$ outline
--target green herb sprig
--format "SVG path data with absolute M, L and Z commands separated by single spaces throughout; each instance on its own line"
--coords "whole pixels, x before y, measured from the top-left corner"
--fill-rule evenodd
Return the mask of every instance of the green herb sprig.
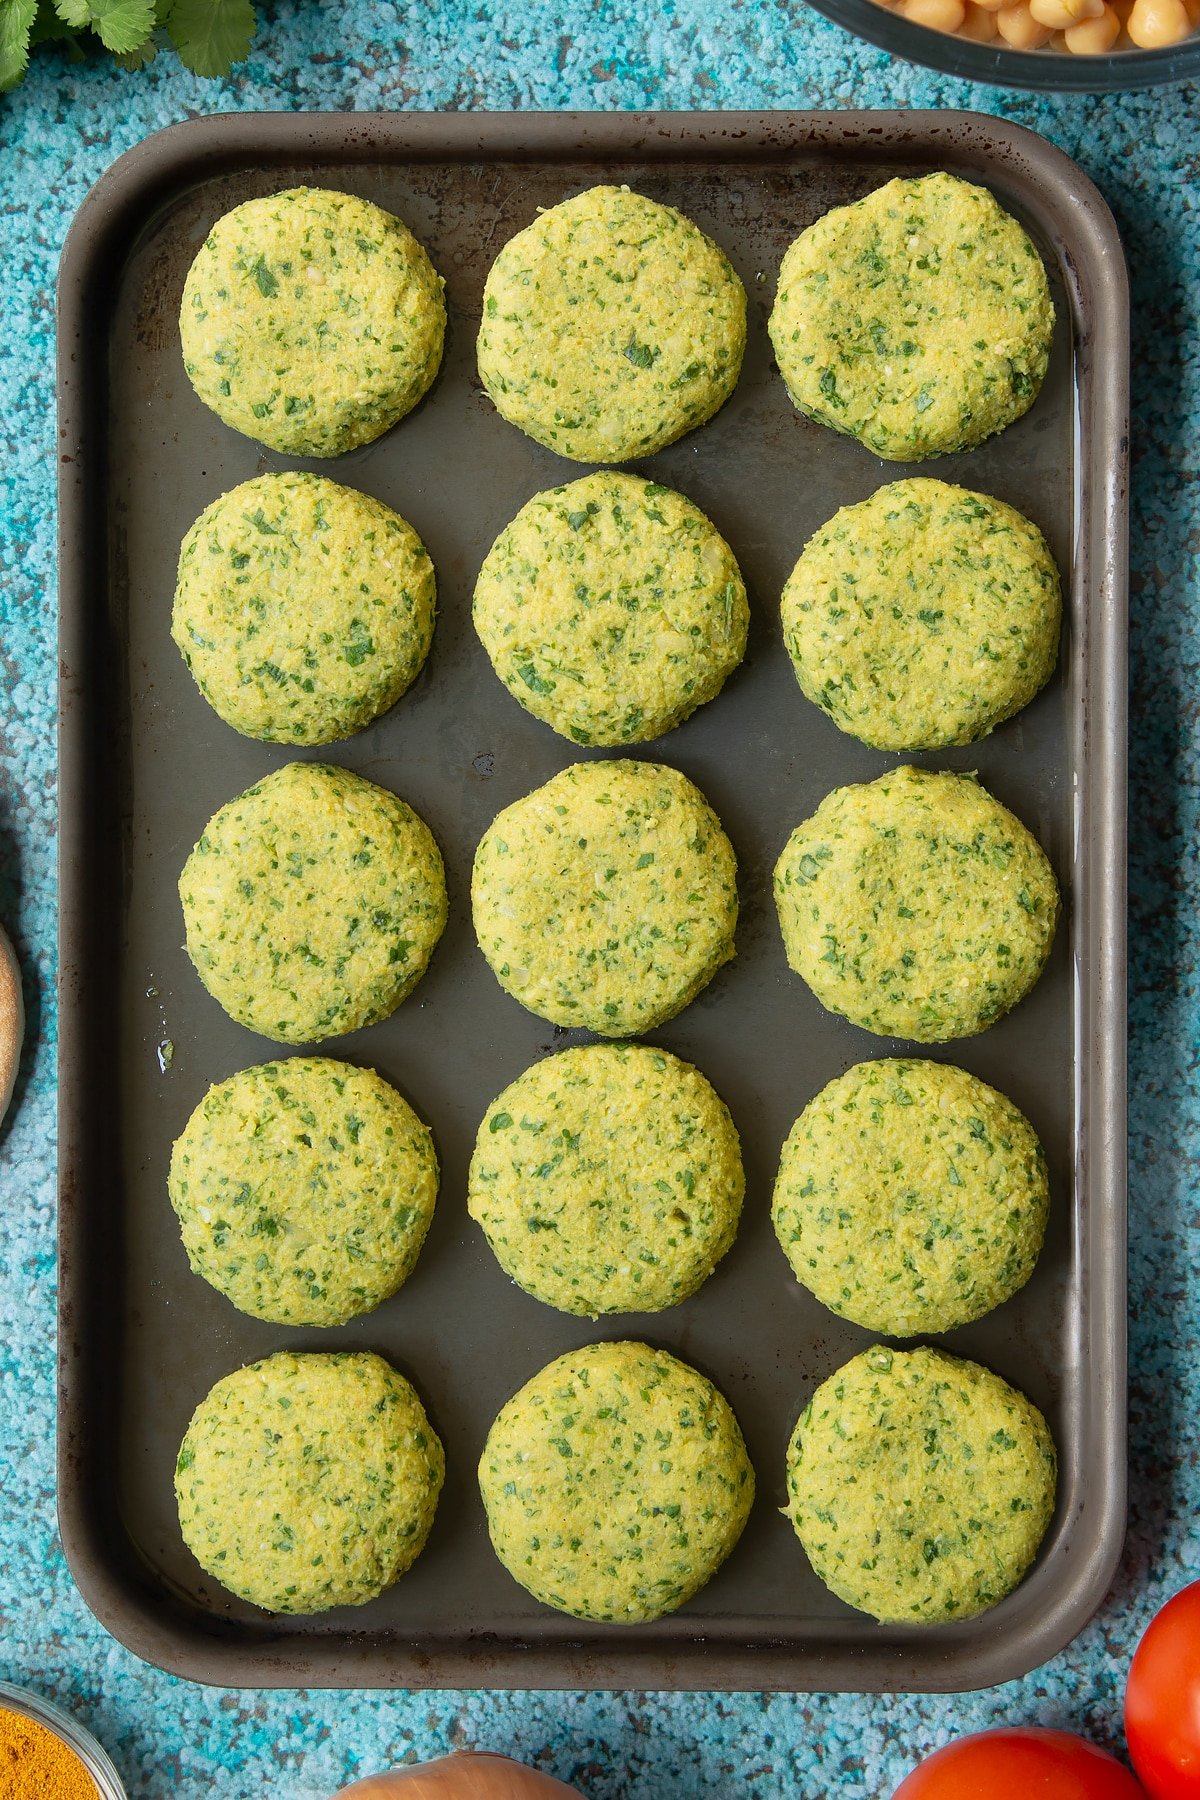
M 252 0 L 0 0 L 0 93 L 14 88 L 24 77 L 33 51 L 44 43 L 64 43 L 79 60 L 98 42 L 121 67 L 134 72 L 152 62 L 160 50 L 171 46 L 188 69 L 203 76 L 223 76 L 248 54 L 257 24 Z

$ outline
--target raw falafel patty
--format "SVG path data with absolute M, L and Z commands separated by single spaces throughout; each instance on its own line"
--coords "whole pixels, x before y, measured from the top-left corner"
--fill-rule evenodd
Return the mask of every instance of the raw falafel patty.
M 392 1013 L 418 982 L 446 923 L 447 899 L 441 854 L 425 822 L 397 796 L 346 770 L 317 763 L 292 763 L 268 776 L 220 809 L 210 821 L 184 866 L 179 885 L 189 955 L 206 988 L 234 1019 L 274 1041 L 297 1044 L 313 1042 L 379 1021 Z
M 1055 318 L 1045 267 L 1027 232 L 986 190 L 945 173 L 892 180 L 856 203 L 831 210 L 797 238 L 784 256 L 768 331 L 791 398 L 801 412 L 860 441 L 881 458 L 907 462 L 971 448 L 1021 417 L 1034 402 L 1048 368 Z
M 746 338 L 746 292 L 724 253 L 684 215 L 622 187 L 600 185 L 542 213 L 503 247 L 486 279 L 478 347 L 479 374 L 501 415 L 547 447 L 573 460 L 612 463 L 653 453 L 709 419 L 727 400 L 738 380 Z
M 788 1514 L 815 1572 L 842 1600 L 886 1623 L 933 1623 L 979 1615 L 1015 1588 L 1033 1562 L 1054 1511 L 1057 1477 L 1056 1449 L 1043 1416 L 1029 1400 L 997 1375 L 976 1364 L 925 1347 L 908 1352 L 877 1346 L 852 1359 L 818 1388 L 794 1430 L 787 1457 Z
M 202 693 L 222 719 L 245 736 L 272 742 L 319 745 L 343 739 L 362 729 L 396 702 L 420 671 L 433 639 L 436 582 L 429 554 L 411 526 L 379 501 L 315 475 L 291 472 L 258 476 L 213 501 L 191 528 L 181 548 L 171 633 Z
M 781 608 L 785 640 L 801 689 L 844 731 L 881 750 L 916 750 L 975 742 L 1027 704 L 1049 679 L 1057 660 L 1062 610 L 1059 571 L 1038 528 L 1004 502 L 932 479 L 910 479 L 885 486 L 865 501 L 841 509 L 806 545 L 784 589 Z
M 792 834 L 775 868 L 775 897 L 788 961 L 827 1009 L 876 1034 L 938 1043 L 980 1032 L 1001 1017 L 1033 988 L 1048 958 L 1060 910 L 1057 882 L 1045 853 L 1022 823 L 972 777 L 903 766 L 867 784 L 836 788 Z
M 1029 1122 L 1010 1100 L 964 1070 L 940 1063 L 894 1059 L 861 1063 L 827 1084 L 800 1114 L 784 1146 L 774 1192 L 773 1223 L 796 1277 L 830 1309 L 870 1331 L 897 1336 L 946 1331 L 976 1319 L 1010 1298 L 1030 1277 L 1043 1244 L 1049 1201 L 1045 1154 Z
M 584 1026 L 606 1036 L 622 1037 L 653 1028 L 682 1010 L 733 955 L 737 908 L 735 858 L 721 824 L 700 791 L 678 771 L 657 763 L 629 760 L 576 763 L 496 816 L 477 848 L 472 879 L 472 908 L 477 939 L 500 984 L 531 1011 L 564 1027 Z
M 589 1345 L 552 1361 L 506 1404 L 491 1427 L 480 1462 L 479 1477 L 493 1548 L 513 1577 L 542 1603 L 579 1618 L 631 1623 L 656 1619 L 684 1604 L 713 1576 L 739 1539 L 754 1499 L 754 1476 L 739 1426 L 725 1399 L 708 1380 L 674 1357 L 640 1343 L 622 1342 Z
M 745 1190 L 739 1139 L 728 1110 L 700 1071 L 665 1051 L 640 1045 L 593 1045 L 565 1051 L 532 1066 L 498 1096 L 480 1126 L 468 1180 L 468 1206 L 505 1271 L 533 1297 L 569 1313 L 584 1315 L 658 1311 L 685 1299 L 701 1285 L 734 1241 Z
M 401 221 L 368 201 L 327 189 L 297 188 L 247 201 L 218 219 L 188 271 L 179 319 L 185 369 L 200 399 L 229 426 L 276 450 L 295 455 L 334 456 L 378 438 L 418 403 L 440 366 L 446 321 L 442 284 L 422 246 Z
M 444 1451 L 412 1386 L 380 1357 L 370 1353 L 278 1353 L 218 1380 L 192 1417 L 177 1460 L 175 1487 L 183 1540 L 204 1569 L 238 1597 L 275 1613 L 312 1613 L 339 1605 L 360 1605 L 378 1596 L 412 1565 L 429 1536 L 444 1476 Z
M 168 1185 L 191 1267 L 246 1314 L 278 1323 L 332 1326 L 371 1310 L 397 1290 L 411 1273 L 431 1222 L 438 1189 L 438 1166 L 431 1133 L 404 1099 L 375 1072 L 325 1058 L 298 1058 L 251 1067 L 210 1088 L 173 1147 Z
M 502 682 L 526 709 L 565 737 L 584 745 L 616 746 L 653 739 L 681 722 L 718 692 L 744 654 L 749 618 L 745 587 L 731 549 L 702 512 L 674 490 L 620 472 L 602 471 L 535 496 L 497 538 L 480 571 L 474 598 L 474 625 Z

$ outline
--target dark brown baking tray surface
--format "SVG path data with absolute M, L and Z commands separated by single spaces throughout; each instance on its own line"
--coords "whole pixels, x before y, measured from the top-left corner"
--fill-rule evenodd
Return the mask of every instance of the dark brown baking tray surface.
M 193 1678 L 226 1684 L 927 1690 L 977 1687 L 1018 1675 L 1065 1645 L 1100 1601 L 1120 1547 L 1124 1512 L 1124 814 L 1127 299 L 1121 250 L 1105 204 L 1072 162 L 1027 131 L 970 114 L 225 117 L 176 126 L 121 159 L 84 204 L 65 251 L 61 279 L 62 778 L 60 1515 L 66 1552 L 85 1596 L 107 1627 L 146 1659 Z M 835 784 L 874 777 L 892 762 L 845 737 L 798 693 L 780 638 L 777 596 L 803 541 L 832 511 L 906 472 L 794 414 L 769 360 L 765 321 L 783 248 L 816 216 L 891 177 L 939 167 L 985 182 L 1030 226 L 1051 268 L 1060 320 L 1047 386 L 1028 417 L 979 451 L 923 467 L 1010 500 L 1043 526 L 1069 579 L 1069 620 L 1060 674 L 1033 705 L 979 746 L 917 761 L 978 772 L 1045 842 L 1070 900 L 1049 971 L 1029 1000 L 985 1035 L 935 1052 L 998 1084 L 1028 1112 L 1048 1148 L 1054 1205 L 1044 1260 L 1021 1296 L 945 1342 L 1015 1381 L 1047 1412 L 1061 1449 L 1061 1505 L 1036 1569 L 1008 1600 L 980 1620 L 925 1630 L 879 1626 L 826 1593 L 779 1512 L 788 1431 L 815 1384 L 869 1340 L 802 1292 L 773 1241 L 768 1199 L 779 1147 L 800 1107 L 839 1070 L 897 1048 L 826 1014 L 786 967 L 770 896 L 770 868 L 789 832 Z M 493 1096 L 528 1063 L 570 1042 L 501 993 L 473 942 L 467 894 L 473 847 L 494 813 L 578 755 L 519 708 L 494 677 L 469 623 L 472 580 L 493 537 L 533 492 L 580 473 L 503 423 L 478 388 L 472 350 L 483 279 L 496 250 L 541 207 L 598 181 L 624 181 L 689 213 L 731 254 L 752 299 L 749 348 L 741 386 L 714 422 L 640 466 L 695 498 L 733 543 L 752 595 L 748 659 L 718 700 L 644 753 L 682 767 L 715 803 L 740 857 L 742 904 L 738 960 L 654 1040 L 698 1063 L 729 1103 L 745 1144 L 749 1194 L 738 1244 L 702 1292 L 674 1311 L 590 1323 L 555 1314 L 510 1285 L 464 1212 L 465 1171 L 476 1126 Z M 383 1070 L 434 1126 L 444 1172 L 438 1215 L 416 1272 L 401 1293 L 367 1318 L 337 1331 L 283 1330 L 243 1317 L 188 1270 L 164 1187 L 170 1143 L 210 1082 L 277 1051 L 225 1018 L 185 961 L 175 879 L 210 812 L 290 753 L 243 740 L 217 720 L 196 692 L 167 634 L 178 544 L 191 519 L 218 493 L 282 460 L 226 429 L 194 398 L 181 367 L 176 318 L 184 271 L 215 217 L 238 201 L 300 181 L 346 188 L 396 211 L 422 237 L 447 281 L 450 327 L 445 368 L 425 404 L 386 439 L 320 469 L 395 506 L 424 536 L 439 572 L 440 618 L 429 668 L 390 716 L 326 756 L 399 791 L 429 820 L 447 855 L 451 920 L 426 980 L 390 1021 L 327 1048 Z M 584 1625 L 537 1606 L 492 1557 L 473 1471 L 488 1425 L 502 1402 L 552 1355 L 599 1336 L 641 1337 L 678 1353 L 715 1378 L 744 1422 L 760 1492 L 746 1536 L 712 1584 L 676 1616 L 642 1627 Z M 243 1362 L 284 1347 L 376 1347 L 414 1379 L 448 1448 L 448 1483 L 427 1552 L 395 1588 L 368 1607 L 283 1622 L 234 1601 L 183 1550 L 172 1501 L 172 1464 L 189 1415 L 212 1381 Z

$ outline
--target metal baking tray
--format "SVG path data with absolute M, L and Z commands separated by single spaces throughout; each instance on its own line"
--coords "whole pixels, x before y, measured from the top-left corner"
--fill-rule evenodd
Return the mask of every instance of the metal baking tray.
M 147 1660 L 193 1679 L 230 1685 L 932 1690 L 979 1687 L 1018 1675 L 1064 1646 L 1100 1602 L 1118 1555 L 1124 1522 L 1125 1208 L 1124 978 L 1127 296 L 1122 250 L 1104 201 L 1071 161 L 1026 130 L 978 115 L 902 114 L 242 116 L 197 120 L 160 133 L 120 160 L 86 200 L 66 245 L 60 284 L 62 643 L 60 1519 L 68 1560 L 88 1602 L 112 1633 Z M 882 1626 L 842 1605 L 815 1579 L 780 1509 L 789 1429 L 814 1386 L 869 1340 L 802 1292 L 773 1240 L 768 1200 L 779 1148 L 797 1112 L 834 1073 L 897 1048 L 826 1014 L 786 966 L 770 895 L 770 868 L 789 832 L 835 784 L 871 778 L 892 762 L 844 736 L 798 692 L 780 638 L 777 596 L 804 539 L 837 508 L 904 472 L 795 414 L 770 363 L 765 321 L 782 252 L 802 226 L 896 174 L 945 168 L 987 184 L 1032 230 L 1051 269 L 1060 319 L 1047 386 L 1027 418 L 978 451 L 923 467 L 1010 500 L 1045 529 L 1070 583 L 1061 672 L 1032 706 L 977 747 L 915 760 L 978 772 L 1046 844 L 1070 901 L 1050 967 L 1031 998 L 985 1035 L 937 1050 L 1012 1094 L 1044 1138 L 1054 1202 L 1045 1255 L 1025 1292 L 945 1343 L 1011 1378 L 1047 1412 L 1061 1450 L 1061 1504 L 1036 1568 L 1013 1595 L 979 1620 L 926 1629 Z M 596 182 L 623 182 L 680 207 L 728 250 L 751 295 L 749 351 L 738 392 L 713 422 L 641 466 L 698 501 L 734 545 L 753 597 L 749 655 L 719 699 L 644 753 L 683 768 L 717 806 L 740 859 L 742 908 L 737 961 L 654 1039 L 700 1065 L 728 1102 L 743 1137 L 749 1190 L 738 1244 L 700 1294 L 673 1311 L 587 1323 L 546 1309 L 509 1284 L 464 1210 L 465 1171 L 477 1123 L 497 1091 L 532 1061 L 577 1039 L 536 1020 L 500 991 L 472 940 L 467 893 L 473 847 L 495 812 L 580 755 L 523 712 L 494 677 L 469 623 L 472 580 L 493 537 L 533 492 L 580 473 L 499 420 L 476 380 L 472 349 L 484 275 L 499 246 L 542 207 Z M 279 1051 L 227 1019 L 185 961 L 175 880 L 211 811 L 293 753 L 240 739 L 201 700 L 167 634 L 176 557 L 182 533 L 210 498 L 282 460 L 222 426 L 194 397 L 181 366 L 176 314 L 185 270 L 214 219 L 237 201 L 299 182 L 335 185 L 382 203 L 414 227 L 446 278 L 451 322 L 444 370 L 422 407 L 384 440 L 319 468 L 397 507 L 429 544 L 440 579 L 440 618 L 428 670 L 394 712 L 329 756 L 402 793 L 431 824 L 447 856 L 451 920 L 425 980 L 392 1020 L 327 1047 L 386 1073 L 433 1125 L 445 1173 L 436 1220 L 415 1274 L 397 1297 L 344 1330 L 286 1330 L 243 1317 L 188 1269 L 164 1186 L 170 1144 L 210 1082 Z M 711 1374 L 743 1421 L 760 1492 L 744 1538 L 710 1586 L 673 1617 L 634 1627 L 581 1624 L 536 1605 L 492 1556 L 473 1472 L 489 1422 L 510 1393 L 556 1353 L 600 1336 L 648 1338 Z M 448 1448 L 448 1484 L 428 1548 L 402 1582 L 370 1606 L 283 1621 L 237 1602 L 201 1572 L 181 1543 L 172 1498 L 172 1464 L 191 1410 L 217 1377 L 278 1347 L 375 1347 L 415 1381 Z

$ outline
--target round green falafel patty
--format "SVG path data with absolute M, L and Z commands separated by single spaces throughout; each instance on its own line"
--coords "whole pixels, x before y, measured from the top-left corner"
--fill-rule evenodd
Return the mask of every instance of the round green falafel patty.
M 746 338 L 746 295 L 725 253 L 681 213 L 622 187 L 598 186 L 547 210 L 503 246 L 486 280 L 478 345 L 479 375 L 501 415 L 551 450 L 577 461 L 613 463 L 651 454 L 708 420 L 727 400 L 738 380 Z
M 897 178 L 853 204 L 835 208 L 801 233 L 784 256 L 769 332 L 781 372 L 795 406 L 809 417 L 856 438 L 881 458 L 905 462 L 971 448 L 1024 415 L 1040 390 L 1048 365 L 1055 318 L 1045 267 L 1027 232 L 985 189 L 941 172 L 917 178 Z
M 191 527 L 181 548 L 171 633 L 202 693 L 222 719 L 245 736 L 273 742 L 319 745 L 350 737 L 388 709 L 412 683 L 428 655 L 434 627 L 435 578 L 428 552 L 410 525 L 380 502 L 311 473 L 289 472 L 259 476 L 214 500 Z
M 191 265 L 183 291 L 180 319 L 184 367 L 198 395 L 227 425 L 280 452 L 332 457 L 378 438 L 414 407 L 432 383 L 441 361 L 446 317 L 441 281 L 422 246 L 400 220 L 364 199 L 322 188 L 295 188 L 245 202 L 218 219 Z
M 618 1342 L 588 1345 L 549 1363 L 504 1406 L 491 1427 L 479 1465 L 479 1477 L 493 1548 L 513 1577 L 542 1603 L 578 1618 L 620 1622 L 646 1622 L 676 1610 L 705 1585 L 730 1553 L 744 1528 L 754 1497 L 754 1475 L 739 1426 L 726 1400 L 707 1379 L 674 1357 L 638 1342 Z
M 473 598 L 475 627 L 502 682 L 528 711 L 577 744 L 611 746 L 647 741 L 674 727 L 716 694 L 744 654 L 749 618 L 745 587 L 732 551 L 704 514 L 680 493 L 630 475 L 603 470 L 533 497 L 497 539 L 482 566 Z
M 275 1613 L 298 1614 L 364 1603 L 378 1596 L 413 1564 L 429 1536 L 444 1476 L 443 1449 L 411 1384 L 379 1356 L 369 1353 L 278 1353 L 220 1379 L 196 1409 L 183 1440 L 176 1467 L 175 1488 L 183 1540 L 202 1567 L 236 1596 Z
M 652 1028 L 681 1011 L 733 955 L 737 913 L 736 866 L 732 847 L 707 801 L 685 775 L 653 762 L 607 760 L 575 764 L 498 814 L 477 847 L 472 878 L 472 908 L 477 939 L 501 986 L 531 1011 L 563 1027 L 584 1026 L 606 1036 L 623 1037 Z
M 1016 1293 L 1030 1277 L 1041 1249 L 1050 1202 L 1044 1152 L 1029 1122 L 1010 1100 L 964 1070 L 933 1062 L 894 1059 L 861 1063 L 827 1084 L 800 1114 L 784 1146 L 774 1192 L 773 1223 L 796 1277 L 831 1310 L 871 1331 L 897 1336 L 946 1331 L 981 1317 Z
M 346 770 L 317 763 L 292 763 L 264 778 L 214 814 L 185 864 L 179 883 L 189 956 L 206 988 L 234 1019 L 274 1041 L 302 1045 L 377 1022 L 392 1013 L 418 982 L 446 923 L 447 899 L 441 854 L 425 822 L 397 796 Z
M 480 1126 L 468 1180 L 468 1211 L 483 1227 L 493 1251 L 511 1278 L 540 1301 L 582 1316 L 662 1310 L 686 1298 L 700 1286 L 733 1243 L 745 1189 L 738 1135 L 727 1109 L 701 1072 L 665 1051 L 639 1045 L 593 1045 L 564 1051 L 532 1066 L 498 1096 Z
M 910 479 L 886 486 L 861 503 L 842 508 L 806 545 L 784 589 L 781 608 L 785 640 L 801 689 L 843 730 L 881 750 L 925 749 L 975 742 L 1027 704 L 1049 679 L 1057 660 L 1062 610 L 1059 572 L 1038 528 L 1004 502 L 932 479 Z
M 191 1267 L 243 1312 L 278 1323 L 332 1326 L 371 1310 L 398 1289 L 412 1271 L 431 1221 L 438 1189 L 438 1167 L 431 1134 L 404 1099 L 375 1072 L 325 1058 L 298 1058 L 251 1067 L 210 1088 L 173 1147 L 168 1186 Z
M 876 1346 L 853 1358 L 818 1388 L 794 1429 L 787 1457 L 788 1514 L 816 1574 L 840 1599 L 883 1622 L 929 1624 L 979 1615 L 1016 1587 L 1034 1560 L 1054 1511 L 1057 1479 L 1056 1448 L 1043 1416 L 1026 1397 L 988 1369 L 926 1347 L 907 1352 Z
M 1032 989 L 1048 959 L 1060 910 L 1057 882 L 1045 853 L 1022 823 L 972 777 L 902 766 L 869 783 L 836 788 L 790 837 L 774 870 L 775 897 L 788 961 L 827 1009 L 878 1035 L 941 1042 L 978 1033 L 997 1020 Z

